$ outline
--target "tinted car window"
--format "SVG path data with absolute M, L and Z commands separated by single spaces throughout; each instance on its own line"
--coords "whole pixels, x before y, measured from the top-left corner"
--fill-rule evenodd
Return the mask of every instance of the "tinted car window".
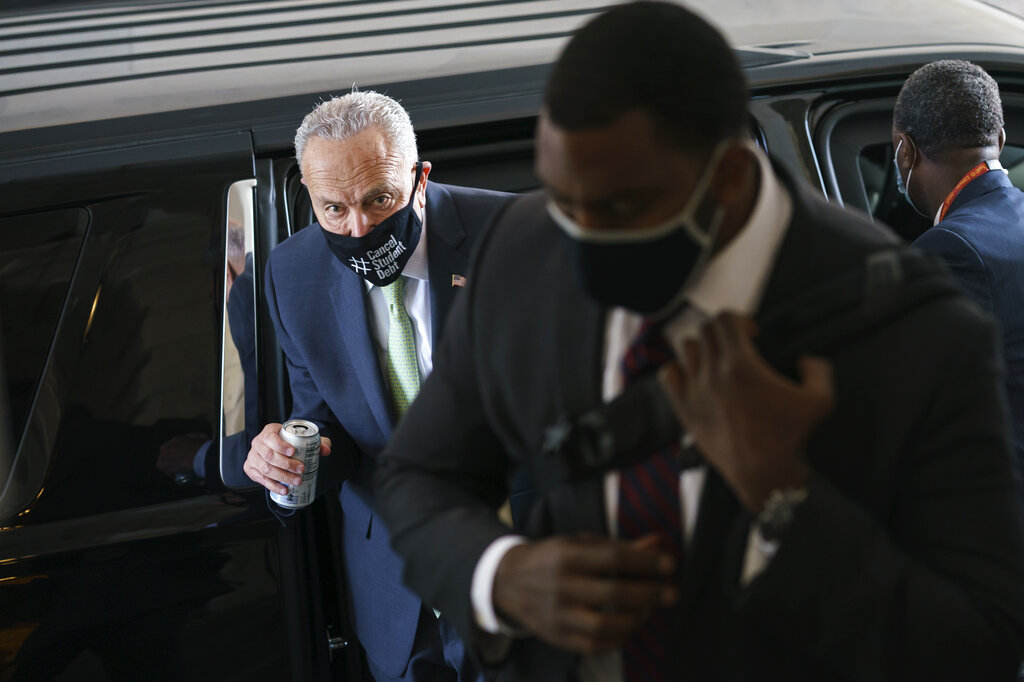
M 102 281 L 96 288 L 94 311 L 87 325 L 64 416 L 59 429 L 53 468 L 47 480 L 47 491 L 31 514 L 35 519 L 146 504 L 167 500 L 180 495 L 182 486 L 155 466 L 161 447 L 176 437 L 194 433 L 196 439 L 210 439 L 217 420 L 219 374 L 217 347 L 220 337 L 215 318 L 212 239 L 213 215 L 205 218 L 202 203 L 220 214 L 218 202 L 187 180 L 159 197 L 157 206 L 127 201 L 131 222 L 121 234 L 110 234 L 110 257 Z M 187 446 L 182 453 L 182 465 L 192 466 Z
M 15 485 L 6 487 L 0 504 L 5 514 L 18 513 L 20 523 L 37 523 L 165 502 L 201 494 L 219 482 L 218 447 L 221 416 L 221 363 L 224 307 L 227 186 L 251 174 L 251 155 L 246 135 L 226 135 L 188 143 L 156 144 L 123 152 L 78 157 L 75 165 L 22 167 L 26 191 L 10 193 L 15 206 L 51 201 L 52 188 L 58 186 L 73 215 L 89 215 L 88 232 L 76 245 L 67 229 L 51 248 L 61 250 L 59 287 L 44 296 L 50 315 L 34 332 L 32 343 L 50 351 L 45 367 L 35 370 L 38 387 L 26 414 L 22 399 L 23 436 L 9 478 Z M 206 479 L 196 474 L 195 457 L 203 443 L 214 444 L 206 449 Z M 10 221 L 10 228 L 30 235 L 42 219 Z M 32 175 L 51 172 L 61 174 L 42 183 Z M 20 394 L 26 377 L 11 377 Z M 33 356 L 38 368 L 41 350 Z
M 0 347 L 2 347 L 10 409 L 10 425 L 16 446 L 25 424 L 31 403 L 35 395 L 76 262 L 82 245 L 88 220 L 88 212 L 79 208 L 68 209 L 0 218 Z

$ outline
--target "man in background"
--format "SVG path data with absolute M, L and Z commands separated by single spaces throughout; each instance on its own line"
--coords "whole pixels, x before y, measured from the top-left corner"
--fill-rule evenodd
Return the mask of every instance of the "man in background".
M 320 104 L 306 117 L 295 136 L 296 155 L 317 220 L 273 249 L 266 270 L 266 298 L 286 361 L 293 401 L 292 418 L 310 420 L 319 426 L 326 456 L 318 471 L 318 494 L 328 491 L 338 494 L 343 514 L 342 547 L 355 632 L 366 653 L 369 668 L 375 680 L 469 680 L 477 676 L 449 624 L 401 583 L 401 562 L 389 546 L 388 530 L 377 516 L 371 484 L 377 456 L 432 368 L 432 350 L 441 339 L 444 320 L 468 270 L 470 248 L 493 214 L 509 200 L 506 194 L 429 183 L 430 162 L 419 160 L 413 128 L 406 111 L 394 100 L 375 92 L 355 92 Z M 281 424 L 268 424 L 252 443 L 244 469 L 251 479 L 278 494 L 301 481 L 302 464 L 291 458 L 295 450 L 279 437 Z M 293 513 L 270 502 L 281 519 Z
M 1001 99 L 997 83 L 980 67 L 967 61 L 945 60 L 924 65 L 910 76 L 901 89 L 894 111 L 892 135 L 899 186 L 909 202 L 926 216 L 933 216 L 933 225 L 913 245 L 943 260 L 964 292 L 1000 323 L 1006 389 L 1012 422 L 1018 478 L 1024 471 L 1024 193 L 1013 186 L 998 159 L 1006 139 Z

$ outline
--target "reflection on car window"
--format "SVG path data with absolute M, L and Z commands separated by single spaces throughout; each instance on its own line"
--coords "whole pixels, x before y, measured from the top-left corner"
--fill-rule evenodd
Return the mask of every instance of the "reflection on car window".
M 255 485 L 242 470 L 251 440 L 258 434 L 255 297 L 254 262 L 254 216 L 253 193 L 257 181 L 250 179 L 234 182 L 228 190 L 227 203 L 228 208 L 225 233 L 224 302 L 222 310 L 222 401 L 219 475 L 224 484 L 231 488 L 245 488 Z M 199 470 L 205 463 L 195 465 L 196 472 L 210 478 L 215 472 Z
M 78 208 L 0 218 L 0 335 L 10 408 L 10 426 L 16 447 L 40 379 L 83 240 L 88 222 L 88 212 Z
M 906 240 L 913 241 L 932 225 L 932 219 L 919 216 L 897 190 L 896 185 L 895 167 L 892 161 L 894 153 L 892 145 L 888 143 L 865 146 L 860 152 L 858 162 L 871 213 L 874 217 L 890 226 Z M 1006 144 L 1000 158 L 1014 185 L 1024 190 L 1024 148 Z
M 63 400 L 44 492 L 21 522 L 38 523 L 168 501 L 203 493 L 202 483 L 189 474 L 198 445 L 212 437 L 219 419 L 219 278 L 223 265 L 222 191 L 208 189 L 198 174 L 181 173 L 161 192 L 114 198 L 92 208 L 93 218 L 84 258 L 95 259 L 102 253 L 103 270 L 88 329 L 75 341 L 80 344 Z
M 0 303 L 12 311 L 2 310 L 4 346 L 21 434 L 6 477 L 0 457 L 0 521 L 19 526 L 46 524 L 126 509 L 170 503 L 223 490 L 218 476 L 197 476 L 196 460 L 207 453 L 217 471 L 216 446 L 201 454 L 199 447 L 218 438 L 221 419 L 221 339 L 224 312 L 226 187 L 252 173 L 250 136 L 232 133 L 199 139 L 159 141 L 129 150 L 81 154 L 78 165 L 56 168 L 54 177 L 30 191 L 9 193 L 7 210 L 18 218 L 0 216 Z M 33 207 L 55 205 L 75 207 L 43 213 Z

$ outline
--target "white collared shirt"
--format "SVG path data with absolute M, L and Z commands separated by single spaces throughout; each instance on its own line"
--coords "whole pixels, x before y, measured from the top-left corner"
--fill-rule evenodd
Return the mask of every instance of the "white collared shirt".
M 673 348 L 680 349 L 684 340 L 696 334 L 705 320 L 727 310 L 750 316 L 756 312 L 792 214 L 792 200 L 775 175 L 767 156 L 756 149 L 761 179 L 758 196 L 748 221 L 740 232 L 706 264 L 685 296 L 689 306 L 665 326 L 666 336 Z M 513 634 L 497 619 L 492 600 L 493 580 L 498 565 L 506 552 L 527 539 L 508 534 L 493 542 L 482 555 L 474 571 L 471 588 L 472 604 L 477 625 L 487 632 Z M 643 322 L 642 316 L 622 308 L 610 309 L 606 320 L 602 386 L 603 399 L 607 402 L 615 398 L 624 386 L 619 364 Z M 684 470 L 680 476 L 680 492 L 685 543 L 691 543 L 696 525 L 696 514 L 706 475 L 706 466 Z M 583 658 L 580 669 L 580 679 L 589 682 L 611 682 L 621 680 L 621 661 L 619 651 L 600 656 Z M 741 581 L 745 585 L 764 569 L 776 550 L 776 544 L 765 542 L 756 531 L 750 535 Z M 614 534 L 617 528 L 618 472 L 614 471 L 605 475 L 604 497 L 607 526 Z
M 414 330 L 417 357 L 421 380 L 425 379 L 432 369 L 432 341 L 431 308 L 427 252 L 427 234 L 425 208 L 423 213 L 421 234 L 417 245 L 402 271 L 402 276 L 408 277 L 405 290 L 405 304 L 406 310 L 411 319 Z M 364 280 L 370 307 L 369 313 L 371 334 L 373 335 L 379 363 L 383 373 L 387 377 L 387 350 L 390 325 L 390 313 L 381 287 L 368 281 Z

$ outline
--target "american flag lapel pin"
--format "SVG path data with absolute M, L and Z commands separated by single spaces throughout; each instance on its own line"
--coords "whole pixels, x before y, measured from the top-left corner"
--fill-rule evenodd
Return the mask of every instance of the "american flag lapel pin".
M 456 274 L 452 274 L 451 283 L 451 287 L 464 287 L 466 283 L 466 278 L 460 275 Z

